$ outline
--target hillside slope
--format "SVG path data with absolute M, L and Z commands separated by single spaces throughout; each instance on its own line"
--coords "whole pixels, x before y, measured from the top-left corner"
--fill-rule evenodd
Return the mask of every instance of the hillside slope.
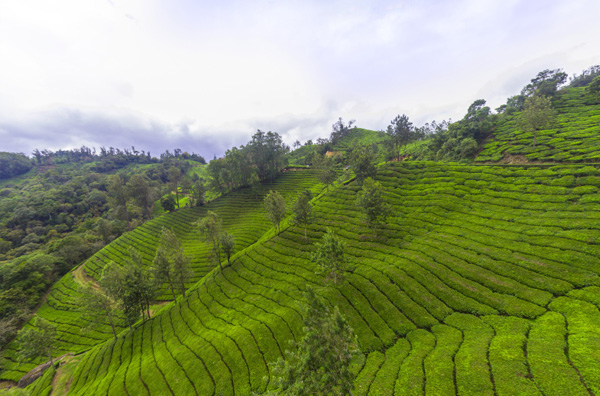
M 86 353 L 74 373 L 69 394 L 153 394 L 244 395 L 269 389 L 269 363 L 282 356 L 290 341 L 302 338 L 302 318 L 298 302 L 309 284 L 331 304 L 339 306 L 356 332 L 364 357 L 356 362 L 356 394 L 512 395 L 516 394 L 585 395 L 600 393 L 600 377 L 598 373 L 600 342 L 600 287 L 600 200 L 597 186 L 600 170 L 591 166 L 527 167 L 470 166 L 433 163 L 393 163 L 382 168 L 378 176 L 396 213 L 374 238 L 354 202 L 360 187 L 352 183 L 323 196 L 316 202 L 316 222 L 309 227 L 310 241 L 304 241 L 303 229 L 291 226 L 280 235 L 247 247 L 228 268 L 201 279 L 187 297 L 115 341 L 109 340 Z M 327 226 L 331 228 L 347 242 L 354 270 L 339 287 L 324 287 L 324 278 L 308 257 Z
M 536 148 L 532 146 L 533 134 L 521 131 L 516 124 L 517 114 L 503 117 L 492 139 L 485 145 L 484 149 L 475 160 L 476 162 L 499 161 L 508 156 L 522 156 L 529 161 L 558 162 L 598 162 L 600 158 L 598 150 L 600 143 L 600 101 L 590 95 L 585 87 L 579 88 L 568 88 L 558 92 L 553 101 L 553 106 L 557 114 L 556 122 L 554 128 L 538 132 Z
M 95 254 L 77 269 L 69 273 L 54 285 L 45 302 L 38 311 L 37 315 L 46 319 L 58 326 L 58 355 L 65 353 L 80 353 L 113 337 L 108 323 L 96 323 L 88 330 L 89 324 L 77 311 L 76 301 L 80 291 L 80 282 L 88 277 L 99 279 L 104 266 L 111 261 L 121 264 L 127 259 L 129 246 L 141 251 L 146 265 L 150 266 L 154 257 L 162 227 L 172 228 L 181 240 L 186 253 L 191 256 L 194 275 L 188 286 L 195 284 L 215 267 L 208 262 L 209 248 L 199 234 L 194 223 L 205 215 L 209 209 L 215 212 L 223 219 L 223 228 L 236 238 L 236 253 L 255 242 L 272 227 L 265 215 L 262 205 L 264 197 L 271 189 L 279 191 L 284 197 L 289 205 L 301 190 L 310 189 L 316 194 L 324 187 L 317 182 L 315 172 L 310 170 L 299 172 L 286 172 L 274 182 L 261 184 L 256 190 L 244 189 L 231 193 L 204 206 L 181 210 L 174 213 L 162 215 L 125 234 Z M 16 357 L 16 346 L 14 342 L 7 347 L 5 354 L 7 361 L 0 376 L 1 380 L 17 380 L 34 367 L 41 362 L 19 364 Z M 165 290 L 163 300 L 169 301 L 171 297 Z M 120 331 L 125 326 L 121 322 Z

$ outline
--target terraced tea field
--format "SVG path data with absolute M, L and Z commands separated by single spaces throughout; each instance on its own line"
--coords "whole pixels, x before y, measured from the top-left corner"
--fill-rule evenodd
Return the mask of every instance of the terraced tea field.
M 363 354 L 352 366 L 357 375 L 354 395 L 600 395 L 600 197 L 597 186 L 600 170 L 590 166 L 526 167 L 474 166 L 407 162 L 390 164 L 381 169 L 378 177 L 396 214 L 374 236 L 354 202 L 360 187 L 352 183 L 332 190 L 316 201 L 316 222 L 309 226 L 309 241 L 305 240 L 303 227 L 288 227 L 279 235 L 264 239 L 239 253 L 231 266 L 200 279 L 179 305 L 169 305 L 149 321 L 91 349 L 83 357 L 72 378 L 71 395 L 164 395 L 247 395 L 269 389 L 270 364 L 303 335 L 300 299 L 309 284 L 332 306 L 338 305 L 355 331 Z M 324 287 L 324 277 L 309 259 L 314 245 L 328 226 L 347 242 L 352 270 L 341 285 Z
M 191 256 L 194 275 L 188 286 L 193 285 L 215 267 L 208 262 L 209 249 L 193 224 L 209 210 L 216 212 L 223 219 L 223 229 L 235 236 L 236 242 L 236 252 L 243 249 L 256 241 L 271 228 L 271 224 L 265 216 L 262 204 L 264 197 L 271 189 L 279 191 L 289 204 L 301 190 L 312 189 L 314 194 L 321 191 L 322 185 L 318 184 L 314 171 L 307 170 L 300 172 L 287 172 L 274 182 L 264 184 L 257 190 L 246 189 L 235 192 L 201 207 L 182 210 L 161 216 L 145 224 L 122 236 L 90 258 L 83 266 L 84 274 L 99 279 L 103 267 L 111 261 L 122 263 L 127 259 L 129 246 L 133 246 L 142 253 L 146 265 L 150 266 L 154 258 L 162 226 L 172 228 L 181 240 L 186 253 Z M 58 326 L 58 354 L 82 352 L 113 337 L 108 322 L 95 324 L 92 329 L 86 329 L 89 324 L 75 308 L 76 299 L 79 294 L 80 283 L 74 278 L 82 275 L 81 268 L 79 274 L 75 271 L 68 274 L 53 286 L 46 301 L 37 314 Z M 5 365 L 6 371 L 2 372 L 0 380 L 16 380 L 41 362 L 26 364 L 17 364 L 15 352 L 15 344 L 11 343 L 5 352 L 8 361 Z M 168 302 L 172 297 L 165 287 L 163 299 Z
M 522 156 L 531 161 L 582 162 L 598 162 L 600 158 L 599 146 L 600 148 L 600 102 L 586 93 L 586 88 L 570 88 L 559 93 L 553 101 L 553 106 L 557 112 L 556 125 L 551 129 L 537 132 L 536 147 L 533 147 L 533 134 L 521 131 L 516 123 L 516 116 L 509 116 L 502 121 L 492 140 L 485 145 L 484 149 L 475 160 L 481 162 L 501 160 L 505 155 Z

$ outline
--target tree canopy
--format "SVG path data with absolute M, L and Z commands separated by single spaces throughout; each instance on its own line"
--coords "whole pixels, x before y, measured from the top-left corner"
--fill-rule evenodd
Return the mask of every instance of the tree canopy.
M 368 177 L 363 184 L 362 192 L 360 190 L 357 200 L 357 205 L 362 208 L 364 215 L 370 225 L 371 223 L 374 227 L 375 236 L 377 236 L 377 225 L 379 221 L 384 221 L 388 216 L 392 214 L 392 207 L 384 200 L 383 193 L 383 188 L 380 183 Z
M 210 259 L 217 261 L 222 271 L 222 267 L 220 257 L 220 240 L 222 225 L 222 221 L 216 213 L 212 211 L 208 211 L 205 217 L 198 222 L 198 230 L 205 238 L 206 243 L 212 245 L 212 249 Z
M 294 216 L 294 223 L 297 225 L 304 225 L 304 234 L 306 240 L 307 234 L 307 225 L 313 220 L 312 205 L 310 202 L 312 198 L 312 194 L 308 189 L 298 194 L 297 200 L 294 203 L 292 209 Z
M 523 112 L 520 115 L 518 119 L 518 125 L 524 130 L 533 134 L 533 147 L 535 147 L 536 141 L 536 136 L 538 131 L 549 128 L 554 123 L 555 114 L 550 99 L 544 96 L 532 96 L 534 97 L 527 98 Z
M 264 207 L 266 211 L 267 216 L 274 226 L 276 226 L 279 234 L 280 232 L 280 223 L 285 217 L 287 211 L 287 207 L 284 199 L 278 191 L 273 191 L 271 190 L 264 200 Z
M 345 318 L 341 314 L 337 306 L 331 311 L 309 286 L 305 294 L 306 305 L 304 309 L 304 328 L 305 334 L 300 342 L 296 351 L 286 351 L 286 360 L 279 358 L 273 368 L 274 383 L 277 390 L 273 393 L 287 396 L 332 395 L 339 396 L 351 394 L 353 389 L 354 375 L 349 368 L 353 357 L 359 353 L 356 338 L 352 329 Z
M 338 237 L 335 234 L 332 230 L 328 228 L 320 241 L 315 244 L 316 249 L 311 257 L 311 261 L 321 268 L 322 271 L 326 273 L 326 279 L 332 278 L 335 285 L 336 283 L 343 278 L 343 275 L 347 268 L 347 259 L 345 255 L 346 244 Z

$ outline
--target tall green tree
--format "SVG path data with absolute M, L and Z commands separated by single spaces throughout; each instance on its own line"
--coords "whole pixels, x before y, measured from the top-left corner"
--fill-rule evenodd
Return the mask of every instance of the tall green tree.
M 131 227 L 128 206 L 130 196 L 130 192 L 123 178 L 119 175 L 114 175 L 109 177 L 109 183 L 107 187 L 109 203 L 121 217 L 125 218 L 127 226 L 127 230 L 130 231 Z
M 371 178 L 367 178 L 364 183 L 361 193 L 360 191 L 357 200 L 357 205 L 362 208 L 363 212 L 368 223 L 374 226 L 375 237 L 377 237 L 377 225 L 379 221 L 385 221 L 388 216 L 392 214 L 392 207 L 384 200 L 383 193 L 383 188 L 379 182 L 375 181 Z
M 284 198 L 276 191 L 271 190 L 264 200 L 264 207 L 267 213 L 267 216 L 274 226 L 276 226 L 278 230 L 278 235 L 280 232 L 280 223 L 285 217 L 287 209 Z
M 356 176 L 356 178 L 359 184 L 362 184 L 365 179 L 369 177 L 375 177 L 377 173 L 377 169 L 374 163 L 375 156 L 371 147 L 369 146 L 362 146 L 353 150 L 350 161 L 353 170 Z
M 331 157 L 329 157 L 325 154 L 321 155 L 316 155 L 313 161 L 314 168 L 318 170 L 318 175 L 319 179 L 322 183 L 326 185 L 327 191 L 329 193 L 329 186 L 334 182 L 336 177 L 336 173 L 334 167 L 334 162 Z
M 171 193 L 169 193 L 169 194 L 161 198 L 160 201 L 161 205 L 165 211 L 170 212 L 174 211 L 176 206 L 176 202 Z
M 536 77 L 532 79 L 530 83 L 522 90 L 521 94 L 526 97 L 537 96 L 545 96 L 549 97 L 554 96 L 560 87 L 567 81 L 568 75 L 561 69 L 550 70 L 549 68 L 538 73 Z
M 198 227 L 200 234 L 204 236 L 206 243 L 212 245 L 211 258 L 218 262 L 220 268 L 222 271 L 222 267 L 220 257 L 220 238 L 222 226 L 222 221 L 215 212 L 209 210 L 205 217 L 198 222 Z
M 335 285 L 340 279 L 342 279 L 348 263 L 345 255 L 346 245 L 332 230 L 328 228 L 323 236 L 321 242 L 315 243 L 316 249 L 310 260 L 320 267 L 322 271 L 326 273 L 326 279 L 332 278 Z
M 226 232 L 222 232 L 220 236 L 220 242 L 221 248 L 227 259 L 228 263 L 229 265 L 230 263 L 230 258 L 234 251 L 235 245 L 235 240 L 234 236 Z
M 526 99 L 523 112 L 519 116 L 517 123 L 524 131 L 533 133 L 533 146 L 535 149 L 537 132 L 541 130 L 550 128 L 553 124 L 555 119 L 555 113 L 552 107 L 551 101 L 548 97 L 542 96 L 533 96 Z
M 356 121 L 351 119 L 348 123 L 344 123 L 343 119 L 340 116 L 338 120 L 332 126 L 332 130 L 329 141 L 330 141 L 331 145 L 336 145 L 340 139 L 347 135 L 351 130 Z
M 307 225 L 311 222 L 313 218 L 312 205 L 310 202 L 313 198 L 312 194 L 308 189 L 303 192 L 299 193 L 297 200 L 294 203 L 292 209 L 294 217 L 294 224 L 304 226 L 304 232 L 305 240 L 307 237 Z
M 252 136 L 252 140 L 248 143 L 246 147 L 249 152 L 252 163 L 256 168 L 260 180 L 272 180 L 278 175 L 280 170 L 287 165 L 287 157 L 285 156 L 289 151 L 289 147 L 283 143 L 282 137 L 277 132 L 265 132 L 259 130 Z
M 175 166 L 171 166 L 169 169 L 168 173 L 169 177 L 169 181 L 171 185 L 171 189 L 175 191 L 177 208 L 180 208 L 179 201 L 179 185 L 181 177 L 181 170 Z
M 186 255 L 175 233 L 171 230 L 163 227 L 159 244 L 155 257 L 153 261 L 152 271 L 159 288 L 166 282 L 171 292 L 174 302 L 177 302 L 176 297 L 175 289 L 179 289 L 179 291 L 184 297 L 186 289 L 185 284 L 190 279 L 193 274 L 190 265 L 190 259 Z
M 29 361 L 39 357 L 47 358 L 50 362 L 52 367 L 54 366 L 53 355 L 55 350 L 56 334 L 56 327 L 45 319 L 36 316 L 34 323 L 35 328 L 31 327 L 23 328 L 19 333 L 17 337 L 17 341 L 19 348 L 17 353 L 20 360 Z
M 305 294 L 306 306 L 304 310 L 304 328 L 305 334 L 300 342 L 296 351 L 286 351 L 286 359 L 279 358 L 273 367 L 274 386 L 276 390 L 270 393 L 285 396 L 333 395 L 335 396 L 352 395 L 354 376 L 350 369 L 350 364 L 354 356 L 359 353 L 356 338 L 352 329 L 345 318 L 341 314 L 337 306 L 331 311 L 316 295 L 310 286 Z
M 591 95 L 595 95 L 596 97 L 600 97 L 600 75 L 596 77 L 592 80 L 592 82 L 588 85 L 587 89 L 588 91 Z
M 109 263 L 104 270 L 100 283 L 101 286 L 109 296 L 118 302 L 126 317 L 129 327 L 138 320 L 141 314 L 143 320 L 150 317 L 150 304 L 158 290 L 155 280 L 151 276 L 150 272 L 144 268 L 142 257 L 138 251 L 131 247 L 129 250 L 129 257 L 125 262 L 124 266 L 120 267 L 113 262 Z
M 77 300 L 77 309 L 80 314 L 84 318 L 89 322 L 91 326 L 95 326 L 104 319 L 106 319 L 111 327 L 114 339 L 117 340 L 116 326 L 116 322 L 118 318 L 118 314 L 117 303 L 112 299 L 100 288 L 96 288 L 90 283 L 83 285 L 82 292 Z
M 146 177 L 139 174 L 136 174 L 132 176 L 127 184 L 129 191 L 134 201 L 143 211 L 149 221 L 152 217 L 153 204 L 156 198 L 156 193 L 149 183 Z
M 192 206 L 200 206 L 204 205 L 205 201 L 206 187 L 201 181 L 197 181 L 192 185 L 191 190 L 191 196 Z
M 408 117 L 404 113 L 402 116 L 398 115 L 391 122 L 387 129 L 386 133 L 393 149 L 394 153 L 398 160 L 400 159 L 400 151 L 403 146 L 405 147 L 414 139 L 414 130 L 412 122 L 410 122 Z

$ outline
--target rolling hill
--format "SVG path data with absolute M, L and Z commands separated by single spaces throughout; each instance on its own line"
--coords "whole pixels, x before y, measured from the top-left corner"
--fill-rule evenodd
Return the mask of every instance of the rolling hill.
M 501 120 L 493 137 L 486 145 L 475 161 L 482 162 L 502 160 L 506 156 L 520 156 L 527 161 L 550 162 L 598 162 L 600 155 L 598 148 L 600 144 L 600 137 L 598 133 L 600 126 L 600 101 L 588 93 L 586 87 L 569 88 L 559 91 L 553 101 L 553 107 L 557 114 L 556 121 L 553 128 L 538 132 L 536 148 L 532 146 L 533 134 L 520 131 L 516 123 L 516 118 L 519 114 L 509 115 Z
M 355 362 L 355 394 L 392 395 L 515 395 L 587 395 L 600 392 L 599 360 L 600 248 L 600 201 L 596 184 L 600 170 L 593 166 L 479 166 L 433 163 L 403 162 L 381 166 L 378 176 L 395 213 L 375 238 L 354 202 L 360 188 L 355 182 L 339 186 L 315 200 L 316 222 L 309 226 L 309 241 L 304 240 L 303 229 L 290 225 L 279 235 L 270 232 L 255 243 L 251 240 L 224 271 L 203 272 L 199 260 L 196 267 L 201 276 L 186 298 L 163 307 L 153 318 L 120 335 L 117 341 L 99 337 L 78 350 L 87 350 L 74 365 L 69 394 L 157 394 L 242 395 L 269 390 L 270 364 L 303 335 L 299 302 L 306 287 L 311 285 L 333 306 L 338 306 L 356 332 L 363 356 Z M 353 270 L 338 287 L 325 287 L 324 277 L 309 259 L 310 253 L 327 226 L 347 242 Z M 161 217 L 159 221 L 172 224 L 194 213 L 192 209 Z M 292 190 L 303 171 L 286 174 L 279 182 Z M 149 232 L 142 228 L 133 235 L 151 245 Z M 85 264 L 92 273 L 97 255 Z M 121 245 L 116 242 L 103 250 L 118 250 Z

